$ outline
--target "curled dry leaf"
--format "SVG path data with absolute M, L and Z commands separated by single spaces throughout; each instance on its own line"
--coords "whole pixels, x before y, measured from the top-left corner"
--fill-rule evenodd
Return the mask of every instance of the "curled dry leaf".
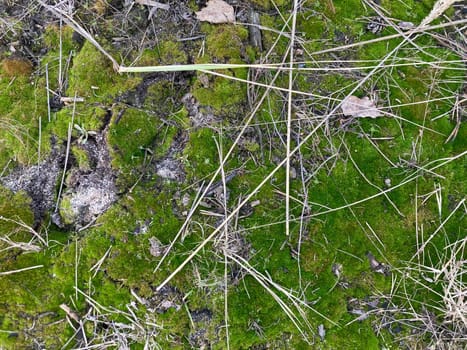
M 233 23 L 235 19 L 234 8 L 230 5 L 224 1 L 220 0 L 210 0 L 204 8 L 200 11 L 196 13 L 197 19 L 201 21 L 217 24 L 224 23 Z
M 361 117 L 368 117 L 375 118 L 383 115 L 382 114 L 381 111 L 377 108 L 374 102 L 367 97 L 359 98 L 355 96 L 348 96 L 343 102 L 341 106 L 344 116 Z

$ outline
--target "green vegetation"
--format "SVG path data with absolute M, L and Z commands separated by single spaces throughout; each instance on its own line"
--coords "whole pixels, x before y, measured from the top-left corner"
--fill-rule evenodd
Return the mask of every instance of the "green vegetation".
M 305 1 L 296 16 L 295 65 L 293 85 L 291 149 L 301 144 L 298 152 L 286 154 L 289 70 L 277 73 L 268 67 L 173 73 L 117 74 L 108 59 L 89 41 L 79 42 L 70 26 L 45 25 L 35 45 L 46 48 L 36 63 L 0 50 L 0 348 L 41 348 L 118 347 L 175 349 L 206 348 L 229 349 L 347 349 L 462 348 L 456 332 L 466 326 L 459 315 L 448 312 L 453 305 L 466 312 L 455 293 L 466 286 L 460 264 L 466 240 L 466 131 L 461 101 L 465 69 L 457 48 L 424 33 L 385 40 L 384 36 L 396 33 L 395 28 L 385 24 L 376 34 L 365 28 L 376 12 L 359 0 Z M 126 14 L 101 0 L 93 6 L 77 4 L 82 19 L 99 12 L 100 16 L 87 24 L 98 42 L 119 61 L 140 65 L 203 63 L 277 63 L 288 61 L 290 2 L 254 0 L 248 3 L 260 13 L 264 51 L 250 45 L 248 27 L 240 24 L 202 24 L 173 10 L 158 9 L 145 30 L 133 27 L 149 18 L 146 8 L 138 5 Z M 58 166 L 46 168 L 58 179 L 46 214 L 38 210 L 39 194 L 28 192 L 31 168 L 52 164 L 55 158 Z M 381 5 L 393 22 L 408 21 L 418 24 L 430 12 L 434 1 L 382 1 Z M 370 98 L 383 115 L 377 118 L 343 115 L 339 106 L 349 94 Z M 84 191 L 102 181 L 111 200 L 90 222 L 80 223 L 72 199 L 80 190 L 83 211 L 100 203 L 102 195 Z M 290 221 L 286 223 L 286 166 L 277 167 L 287 155 L 290 160 Z M 232 146 L 233 150 L 212 183 L 206 187 Z M 452 42 L 463 39 L 452 29 L 447 29 Z M 179 8 L 197 8 L 192 0 Z M 269 83 L 274 86 L 261 101 Z M 358 45 L 379 37 L 380 41 Z M 429 31 L 441 37 L 444 31 Z M 264 86 L 244 83 L 246 79 Z M 239 204 L 251 195 L 245 206 Z M 334 47 L 334 51 L 315 54 Z

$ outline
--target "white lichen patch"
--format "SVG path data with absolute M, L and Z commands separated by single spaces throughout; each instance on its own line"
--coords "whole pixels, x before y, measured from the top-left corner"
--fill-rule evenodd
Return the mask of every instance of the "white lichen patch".
M 100 215 L 106 211 L 118 198 L 115 183 L 115 175 L 110 166 L 110 158 L 106 146 L 105 139 L 102 135 L 98 135 L 95 139 L 89 140 L 86 144 L 85 151 L 90 159 L 90 163 L 95 165 L 89 170 L 85 170 L 73 167 L 68 172 L 69 176 L 66 185 L 66 189 L 60 203 L 60 214 L 64 224 L 72 225 L 78 228 L 86 225 L 92 222 Z
M 93 186 L 80 189 L 71 196 L 70 200 L 71 210 L 74 215 L 82 221 L 86 222 L 90 222 L 109 208 L 112 203 L 116 200 L 115 188 L 95 187 Z

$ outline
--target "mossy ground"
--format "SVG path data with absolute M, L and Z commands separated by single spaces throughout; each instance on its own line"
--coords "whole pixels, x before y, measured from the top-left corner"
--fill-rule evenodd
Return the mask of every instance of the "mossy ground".
M 75 334 L 76 320 L 68 320 L 62 304 L 69 306 L 85 324 L 85 338 L 96 343 L 107 341 L 117 347 L 117 338 L 104 339 L 116 327 L 132 324 L 133 330 L 126 329 L 132 348 L 143 348 L 145 342 L 156 348 L 226 348 L 224 302 L 225 292 L 223 242 L 210 242 L 160 293 L 155 290 L 217 226 L 224 213 L 222 197 L 207 199 L 157 271 L 153 271 L 163 256 L 154 253 L 154 238 L 167 248 L 182 225 L 200 187 L 219 167 L 219 147 L 226 153 L 251 110 L 250 106 L 265 88 L 248 90 L 245 83 L 201 72 L 185 75 L 117 75 L 111 64 L 89 41 L 80 46 L 73 38 L 73 31 L 65 26 L 62 31 L 62 68 L 67 74 L 60 95 L 82 97 L 85 101 L 64 106 L 48 119 L 45 73 L 47 63 L 50 91 L 59 91 L 59 26 L 48 26 L 41 39 L 48 50 L 30 76 L 23 67 L 0 66 L 0 171 L 6 174 L 16 166 L 29 166 L 47 158 L 55 144 L 66 146 L 69 124 L 73 121 L 70 164 L 88 172 L 93 166 L 82 144 L 90 131 L 104 132 L 119 193 L 118 200 L 86 229 L 59 228 L 46 216 L 36 231 L 48 239 L 39 252 L 25 252 L 1 242 L 0 251 L 1 272 L 36 266 L 40 268 L 0 277 L 0 348 L 26 348 L 34 344 L 48 349 L 61 347 Z M 382 68 L 355 92 L 355 96 L 377 95 L 381 105 L 393 106 L 385 117 L 374 119 L 333 117 L 300 149 L 301 157 L 293 156 L 291 162 L 298 175 L 291 180 L 291 210 L 290 237 L 285 236 L 284 208 L 285 173 L 281 168 L 252 199 L 258 205 L 229 224 L 232 250 L 248 260 L 248 264 L 306 302 L 304 314 L 298 318 L 305 337 L 261 284 L 230 259 L 227 270 L 230 349 L 355 349 L 406 348 L 388 328 L 376 335 L 377 316 L 359 322 L 350 312 L 350 301 L 389 294 L 394 280 L 371 270 L 366 255 L 368 251 L 395 270 L 413 257 L 418 245 L 417 228 L 423 227 L 425 235 L 432 234 L 465 196 L 467 174 L 465 156 L 428 171 L 443 160 L 463 153 L 466 147 L 466 128 L 462 125 L 455 140 L 445 143 L 455 124 L 449 117 L 455 96 L 461 87 L 456 55 L 426 35 L 415 41 L 424 48 L 424 53 L 407 43 L 397 52 L 395 63 L 443 59 L 443 67 L 413 64 Z M 271 173 L 284 155 L 286 93 L 271 91 L 225 167 L 227 174 L 236 173 L 229 183 L 229 212 Z M 183 42 L 169 32 L 162 32 L 156 46 L 134 49 L 123 60 L 145 65 L 199 63 L 245 63 L 264 54 L 248 44 L 248 30 L 240 25 L 195 24 L 203 40 Z M 305 1 L 296 21 L 307 66 L 317 68 L 305 53 L 375 38 L 365 28 L 367 18 L 376 14 L 357 0 Z M 358 71 L 295 73 L 295 87 L 303 92 L 332 97 L 328 100 L 321 97 L 298 96 L 294 108 L 295 123 L 294 146 L 314 128 L 312 119 L 329 111 L 329 105 L 344 97 L 371 68 Z M 364 60 L 342 64 L 373 66 L 402 41 L 398 38 L 312 58 L 322 60 Z M 0 187 L 0 216 L 32 226 L 35 221 L 27 194 Z M 261 24 L 277 31 L 263 30 L 263 46 L 269 51 L 284 24 L 274 5 L 286 15 L 290 9 L 286 1 L 251 1 L 261 15 Z M 397 20 L 419 23 L 430 11 L 433 1 L 382 1 L 381 5 Z M 462 207 L 443 225 L 442 235 L 435 236 L 426 254 L 465 235 L 465 214 Z M 29 242 L 32 233 L 8 219 L 0 222 L 1 235 L 17 242 Z M 214 114 L 213 120 L 198 128 L 191 121 L 194 112 L 181 98 L 190 91 L 202 112 Z M 184 174 L 177 180 L 160 177 L 156 170 L 167 157 L 182 166 Z M 271 53 L 271 60 L 279 61 L 289 42 L 283 35 Z M 99 7 L 104 19 L 93 26 L 112 24 L 118 17 L 105 7 Z M 250 80 L 246 69 L 220 71 L 227 76 Z M 428 290 L 414 292 L 414 301 L 437 297 Z M 287 88 L 288 72 L 276 80 L 275 86 Z M 272 286 L 280 300 L 293 307 L 293 302 Z M 269 82 L 272 72 L 258 74 L 257 82 Z M 318 325 L 324 325 L 327 334 L 321 341 L 317 333 Z M 105 48 L 116 54 L 109 38 L 102 38 Z M 62 200 L 60 210 L 65 220 L 69 202 Z M 64 347 L 73 348 L 83 339 L 74 338 Z M 343 266 L 339 279 L 333 270 L 335 264 Z M 441 203 L 430 192 L 440 187 Z M 394 29 L 386 27 L 380 35 L 392 34 Z M 402 327 L 402 334 L 410 334 L 410 328 Z M 385 196 L 380 190 L 392 188 Z

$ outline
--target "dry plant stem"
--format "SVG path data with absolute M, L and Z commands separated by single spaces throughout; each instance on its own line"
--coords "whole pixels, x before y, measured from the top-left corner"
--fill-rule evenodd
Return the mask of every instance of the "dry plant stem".
M 292 109 L 292 101 L 293 95 L 292 91 L 293 87 L 293 70 L 292 70 L 294 62 L 294 48 L 296 25 L 296 19 L 298 8 L 298 1 L 294 0 L 293 8 L 291 36 L 289 53 L 290 57 L 289 62 L 288 90 L 287 117 L 287 128 L 286 151 L 286 187 L 285 210 L 286 219 L 285 230 L 286 236 L 289 236 L 290 232 L 290 225 L 289 221 L 290 215 L 290 156 L 289 156 L 291 145 Z
M 317 51 L 310 53 L 313 55 L 317 55 L 337 51 L 345 50 L 351 48 L 358 47 L 370 44 L 377 42 L 384 41 L 407 36 L 408 32 L 403 33 L 399 33 L 386 36 L 378 38 L 368 40 L 346 45 L 339 46 L 339 47 Z M 425 31 L 438 29 L 447 27 L 459 25 L 467 23 L 467 19 L 462 19 L 464 20 L 459 20 L 441 24 L 437 25 L 422 27 L 417 27 L 410 32 L 411 34 L 423 32 Z
M 78 269 L 81 252 L 80 248 L 79 250 L 78 247 L 78 241 L 76 238 L 75 243 L 75 261 L 74 272 L 75 292 L 75 301 L 79 300 L 78 299 L 78 291 L 77 293 L 78 285 Z
M 72 119 L 72 120 L 68 125 L 67 148 L 66 149 L 65 159 L 63 172 L 58 194 L 57 196 L 57 200 L 55 208 L 55 212 L 58 212 L 59 208 L 60 201 L 64 183 L 65 181 L 66 170 L 70 151 L 73 122 L 76 104 L 74 104 L 73 108 Z
M 267 70 L 296 71 L 314 72 L 315 71 L 330 71 L 347 72 L 365 70 L 374 68 L 376 66 L 338 67 L 294 67 L 293 65 L 297 65 L 301 63 L 310 64 L 316 64 L 320 61 L 306 61 L 300 62 L 296 61 L 291 67 L 282 65 L 285 63 L 241 64 L 226 64 L 216 63 L 194 64 L 181 64 L 171 65 L 149 66 L 134 66 L 132 67 L 120 66 L 118 72 L 121 73 L 137 73 L 160 72 L 198 71 L 206 70 L 213 71 L 217 70 L 236 69 L 247 68 Z M 444 69 L 459 70 L 465 70 L 464 67 L 453 68 L 453 67 L 439 66 L 446 61 L 436 60 L 432 62 L 419 62 L 416 64 L 422 64 Z M 380 68 L 395 67 L 413 66 L 415 63 L 392 63 L 394 64 L 379 66 Z M 456 63 L 462 63 L 463 61 L 457 60 L 449 61 L 449 62 Z M 354 61 L 341 61 L 350 63 Z
M 95 278 L 100 269 L 100 268 L 105 260 L 109 255 L 110 252 L 112 248 L 112 246 L 110 246 L 101 259 L 94 264 L 89 270 L 89 272 L 92 272 L 94 269 L 94 275 L 93 273 L 92 278 Z
M 37 266 L 33 266 L 20 269 L 8 271 L 2 272 L 0 272 L 0 276 L 4 276 L 9 275 L 26 271 L 41 268 L 45 266 L 41 265 L 35 265 Z
M 433 8 L 429 14 L 422 21 L 420 25 L 420 27 L 425 27 L 434 20 L 441 16 L 448 8 L 456 2 L 458 2 L 461 0 L 439 0 L 434 4 Z
M 40 252 L 42 248 L 39 246 L 35 245 L 30 242 L 29 243 L 21 242 L 15 242 L 11 240 L 8 236 L 4 237 L 0 237 L 0 241 L 1 241 L 8 245 L 8 247 L 0 250 L 0 252 L 5 251 L 11 249 L 19 249 L 28 252 Z
M 228 225 L 225 225 L 224 230 L 223 255 L 224 253 L 224 319 L 224 323 L 226 335 L 226 346 L 227 350 L 231 349 L 230 348 L 229 324 L 228 307 L 228 250 L 229 240 L 228 229 Z M 223 190 L 223 198 L 224 216 L 224 220 L 228 217 L 227 196 L 227 191 L 224 165 L 222 142 L 222 134 L 221 132 L 219 142 L 216 141 L 217 148 L 219 157 L 219 162 L 221 165 L 221 175 Z
M 272 170 L 270 174 L 265 177 L 261 182 L 242 202 L 238 207 L 234 209 L 228 217 L 196 248 L 193 251 L 156 289 L 158 291 L 164 286 L 177 274 L 182 270 L 187 263 L 201 251 L 208 242 L 212 240 L 215 236 L 226 224 L 229 220 L 233 218 L 243 205 L 245 205 L 274 175 L 286 162 L 290 157 L 298 151 L 316 132 L 320 128 L 326 123 L 330 116 L 334 115 L 341 105 L 342 101 L 336 105 L 329 114 L 325 116 L 309 134 L 277 165 L 275 169 Z M 386 61 L 390 57 L 406 42 L 404 40 L 384 57 L 376 67 L 355 86 L 347 96 L 350 96 L 362 86 Z M 375 196 L 376 197 L 387 192 L 383 191 Z
M 63 91 L 63 89 L 62 82 L 63 82 L 62 77 L 62 19 L 60 16 L 59 25 L 59 62 L 58 81 L 58 90 L 60 93 L 60 95 Z
M 38 158 L 37 162 L 39 166 L 40 163 L 41 157 L 41 149 L 42 131 L 42 118 L 43 117 L 39 116 L 38 121 Z
M 48 121 L 50 124 L 51 120 L 51 116 L 50 99 L 50 91 L 49 86 L 48 67 L 48 62 L 45 66 L 46 85 L 46 91 L 47 105 Z
M 421 245 L 412 259 L 418 256 L 424 250 L 426 246 L 436 235 L 444 226 L 459 208 L 463 205 L 466 200 L 464 197 L 456 206 L 451 212 L 448 216 L 438 227 L 425 242 Z
M 0 215 L 0 220 L 7 221 L 5 222 L 10 222 L 22 227 L 23 228 L 27 231 L 29 232 L 41 242 L 44 246 L 48 246 L 48 242 L 42 238 L 38 232 L 28 225 L 21 221 L 19 221 L 8 218 L 1 216 Z

